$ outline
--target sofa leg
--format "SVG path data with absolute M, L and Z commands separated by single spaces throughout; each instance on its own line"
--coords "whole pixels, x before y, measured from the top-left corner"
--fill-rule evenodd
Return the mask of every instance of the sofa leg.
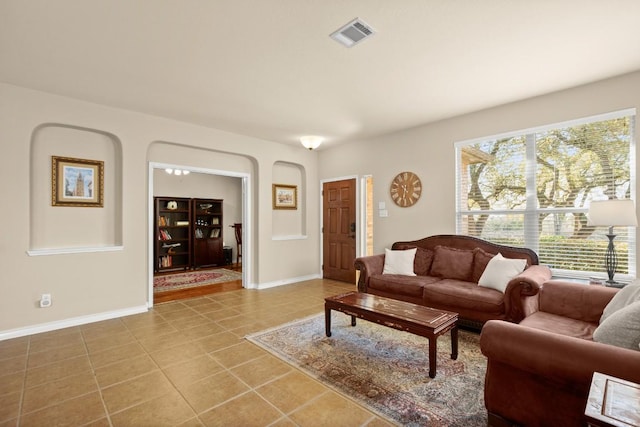
M 496 414 L 490 412 L 488 413 L 487 422 L 487 426 L 490 427 L 519 427 L 519 425 L 508 420 Z

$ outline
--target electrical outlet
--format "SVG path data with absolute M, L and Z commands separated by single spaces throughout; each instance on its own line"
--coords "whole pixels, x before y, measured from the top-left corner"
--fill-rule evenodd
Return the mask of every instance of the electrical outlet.
M 41 296 L 40 303 L 40 307 L 43 308 L 47 308 L 51 306 L 52 305 L 52 301 L 51 294 L 42 294 Z

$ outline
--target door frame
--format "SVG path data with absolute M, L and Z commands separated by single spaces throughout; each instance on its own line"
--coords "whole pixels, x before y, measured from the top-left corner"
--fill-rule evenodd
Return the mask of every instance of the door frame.
M 347 180 L 355 180 L 356 220 L 356 257 L 362 256 L 363 250 L 367 246 L 362 244 L 363 237 L 366 238 L 366 234 L 362 228 L 366 223 L 366 218 L 363 222 L 363 215 L 366 215 L 366 200 L 364 200 L 365 204 L 363 204 L 363 197 L 366 197 L 366 193 L 363 189 L 362 185 L 366 185 L 366 176 L 362 177 L 358 175 L 349 175 L 340 177 L 330 178 L 320 180 L 319 197 L 319 225 L 320 237 L 319 239 L 320 251 L 319 255 L 320 259 L 320 276 L 322 279 L 324 271 L 322 267 L 324 263 L 324 234 L 322 229 L 324 222 L 324 206 L 323 191 L 325 183 Z
M 183 165 L 154 162 L 148 162 L 148 221 L 147 225 L 148 235 L 147 247 L 148 251 L 148 284 L 147 307 L 152 309 L 154 302 L 153 286 L 154 270 L 154 232 L 153 228 L 154 222 L 154 170 L 159 168 L 163 170 L 167 168 L 187 170 L 194 173 L 241 178 L 242 187 L 242 221 L 243 225 L 242 232 L 242 244 L 241 248 L 242 254 L 242 287 L 247 288 L 252 279 L 252 274 L 251 274 L 253 262 L 251 255 L 253 252 L 251 239 L 247 237 L 252 235 L 252 219 L 251 196 L 252 192 L 250 174 L 238 172 L 204 168 Z

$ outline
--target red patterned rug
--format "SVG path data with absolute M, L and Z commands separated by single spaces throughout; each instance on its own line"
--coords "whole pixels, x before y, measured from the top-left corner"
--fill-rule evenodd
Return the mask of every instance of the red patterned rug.
M 154 292 L 162 292 L 201 286 L 228 282 L 242 279 L 242 273 L 226 269 L 214 269 L 216 270 L 198 271 L 194 271 L 171 274 L 160 275 L 154 277 Z
M 428 375 L 428 339 L 360 320 L 355 328 L 350 326 L 350 317 L 340 313 L 332 312 L 332 338 L 325 337 L 324 315 L 319 315 L 248 336 L 247 339 L 342 394 L 392 422 L 404 426 L 486 426 L 487 416 L 483 400 L 484 378 L 486 370 L 486 360 L 479 350 L 479 334 L 464 331 L 459 331 L 459 355 L 457 360 L 450 360 L 450 338 L 448 334 L 438 338 L 437 376 L 431 380 Z

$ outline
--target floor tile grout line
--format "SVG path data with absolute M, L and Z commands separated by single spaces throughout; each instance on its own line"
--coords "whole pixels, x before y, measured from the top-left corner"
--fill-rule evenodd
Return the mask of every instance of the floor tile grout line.
M 140 346 L 144 353 L 143 355 L 149 358 L 156 368 L 163 376 L 167 380 L 170 385 L 171 383 L 172 390 L 159 396 L 155 396 L 151 398 L 141 401 L 122 409 L 112 412 L 107 407 L 102 394 L 102 389 L 100 388 L 101 397 L 105 406 L 105 410 L 109 417 L 110 425 L 113 425 L 110 419 L 111 415 L 115 415 L 140 405 L 162 397 L 169 394 L 173 391 L 176 391 L 185 401 L 188 405 L 188 401 L 184 397 L 180 391 L 163 370 L 151 354 L 144 346 L 136 336 L 132 332 L 133 337 Z M 127 380 L 119 382 L 118 384 L 122 384 L 134 379 L 139 378 L 150 373 L 151 372 L 147 372 L 132 378 L 127 378 Z M 104 388 L 106 389 L 117 384 L 113 384 Z M 196 412 L 191 408 L 195 416 L 197 416 Z M 125 327 L 129 328 L 125 322 Z
M 25 376 L 23 386 L 23 394 L 21 399 L 20 412 L 20 417 L 42 410 L 49 408 L 76 398 L 84 396 L 92 392 L 83 393 L 79 395 L 62 400 L 50 405 L 46 405 L 35 410 L 24 413 L 22 412 L 24 405 L 24 395 L 28 391 L 38 387 L 42 387 L 54 382 L 63 380 L 63 379 L 75 376 L 81 375 L 85 372 L 76 373 L 71 375 L 68 375 L 41 383 L 30 387 L 27 387 L 26 383 L 29 370 L 34 369 L 46 368 L 47 366 L 62 362 L 77 357 L 86 356 L 90 363 L 89 355 L 84 338 L 81 333 L 80 335 L 82 339 L 82 344 L 85 353 L 82 355 L 77 355 L 65 358 L 64 359 L 29 368 L 28 360 L 31 353 L 27 353 L 27 363 L 25 371 Z M 90 371 L 95 379 L 95 376 L 92 369 Z M 67 346 L 55 347 L 58 348 L 69 347 Z M 41 352 L 36 352 L 35 354 L 43 353 Z M 29 346 L 32 344 L 30 339 Z
M 230 291 L 222 294 L 229 294 L 223 298 L 213 299 L 206 296 L 202 296 L 195 298 L 190 298 L 190 300 L 197 300 L 202 298 L 220 305 L 220 310 L 229 310 L 237 314 L 228 313 L 228 317 L 214 320 L 203 315 L 204 312 L 199 311 L 194 308 L 203 304 L 195 304 L 191 305 L 183 303 L 179 303 L 182 308 L 186 308 L 190 313 L 187 317 L 179 317 L 171 319 L 170 311 L 165 313 L 159 312 L 155 314 L 168 326 L 170 326 L 177 331 L 188 331 L 203 326 L 200 324 L 190 325 L 186 328 L 174 326 L 184 320 L 188 326 L 188 319 L 196 317 L 206 319 L 221 330 L 211 334 L 207 334 L 205 337 L 193 335 L 185 343 L 194 343 L 210 336 L 227 332 L 235 335 L 237 339 L 232 343 L 226 343 L 221 346 L 206 350 L 203 348 L 203 355 L 206 355 L 217 363 L 221 368 L 221 372 L 227 372 L 246 386 L 248 390 L 235 396 L 228 400 L 232 400 L 253 391 L 264 401 L 277 410 L 281 416 L 277 419 L 287 419 L 292 422 L 284 412 L 279 409 L 264 396 L 258 392 L 258 389 L 289 374 L 291 371 L 286 372 L 254 387 L 237 376 L 231 370 L 250 362 L 265 355 L 262 355 L 252 358 L 237 365 L 227 367 L 215 358 L 214 353 L 224 350 L 244 342 L 242 338 L 249 332 L 244 331 L 241 336 L 238 330 L 253 329 L 257 332 L 265 328 L 261 325 L 257 326 L 253 324 L 263 317 L 265 313 L 270 311 L 252 310 L 253 307 L 273 306 L 273 301 L 277 299 L 280 293 L 265 293 L 266 298 L 258 299 L 236 297 L 231 295 L 239 291 Z M 188 419 L 194 418 L 201 422 L 198 414 L 175 384 L 168 376 L 165 370 L 176 364 L 172 364 L 161 367 L 158 362 L 152 355 L 152 353 L 163 350 L 164 348 L 156 350 L 149 349 L 142 344 L 146 337 L 136 336 L 135 331 L 139 331 L 145 327 L 137 327 L 131 322 L 127 322 L 123 319 L 119 319 L 124 331 L 126 330 L 131 338 L 131 343 L 120 344 L 112 346 L 106 346 L 99 352 L 89 353 L 89 344 L 87 341 L 87 332 L 82 329 L 78 329 L 82 338 L 82 342 L 84 351 L 82 356 L 88 357 L 90 365 L 92 377 L 100 394 L 101 401 L 108 421 L 112 426 L 111 415 L 107 407 L 102 391 L 96 375 L 97 368 L 90 354 L 98 354 L 103 351 L 107 351 L 111 349 L 135 343 L 141 347 L 142 353 L 139 357 L 145 356 L 151 359 L 155 369 L 128 379 L 137 378 L 158 370 L 171 385 L 171 389 L 180 395 L 189 405 L 194 416 Z M 309 292 L 309 295 L 298 295 L 298 298 L 288 298 L 277 307 L 292 307 L 292 312 L 299 312 L 317 311 L 313 304 L 303 305 L 299 306 L 301 310 L 293 310 L 292 304 L 295 304 L 297 299 L 307 299 L 324 298 L 324 296 L 335 292 L 327 290 L 327 286 L 317 291 Z M 21 413 L 26 385 L 26 380 L 28 373 L 28 357 L 29 351 L 27 351 L 27 356 L 23 379 L 23 384 L 21 396 L 21 404 L 20 413 Z M 240 317 L 239 320 L 246 319 L 246 323 L 240 322 L 227 325 L 218 323 L 219 321 L 233 317 Z M 263 313 L 253 321 L 247 313 Z M 138 402 L 130 407 L 134 407 L 162 396 L 156 396 L 156 397 L 148 399 L 143 402 Z M 111 333 L 106 332 L 106 327 L 104 333 L 106 340 L 108 336 L 123 333 L 116 331 Z M 118 360 L 100 367 L 106 367 L 119 362 Z M 184 343 L 179 343 L 174 346 L 168 347 L 168 349 L 178 347 Z M 121 409 L 114 413 L 119 413 L 131 408 Z M 111 387 L 122 382 L 111 384 L 104 389 Z M 60 361 L 69 359 L 69 358 L 60 359 Z M 336 289 L 342 291 L 341 287 Z M 329 391 L 325 390 L 323 394 Z M 296 407 L 292 412 L 298 409 Z M 322 385 L 316 380 L 315 382 Z M 40 366 L 46 366 L 46 364 Z
M 98 394 L 109 426 L 113 426 L 109 411 L 104 398 L 96 373 L 95 367 L 90 355 L 87 343 L 83 332 L 83 343 L 85 344 L 85 348 L 87 352 L 87 356 L 91 369 L 94 381 L 96 385 Z
M 173 388 L 174 391 L 180 395 L 180 396 L 185 402 L 189 407 L 193 413 L 195 418 L 200 422 L 199 414 L 180 389 L 169 377 L 164 370 L 168 367 L 177 365 L 185 362 L 177 362 L 164 368 L 162 368 L 154 358 L 147 348 L 142 344 L 138 338 L 134 336 L 139 345 L 141 346 L 146 356 L 150 358 L 165 378 Z M 189 342 L 194 342 L 198 339 L 194 339 Z M 138 405 L 142 403 L 139 403 L 136 405 L 131 406 L 133 407 Z M 206 355 L 208 353 L 204 352 L 202 353 Z M 221 364 L 217 360 L 216 363 Z M 209 376 L 216 375 L 213 374 Z
M 20 427 L 22 420 L 22 412 L 24 403 L 24 399 L 26 391 L 26 386 L 28 371 L 28 360 L 30 352 L 31 342 L 31 337 L 28 338 L 26 353 L 25 355 L 23 381 L 22 384 L 21 393 L 19 401 L 18 410 L 16 418 L 17 420 L 16 427 Z

